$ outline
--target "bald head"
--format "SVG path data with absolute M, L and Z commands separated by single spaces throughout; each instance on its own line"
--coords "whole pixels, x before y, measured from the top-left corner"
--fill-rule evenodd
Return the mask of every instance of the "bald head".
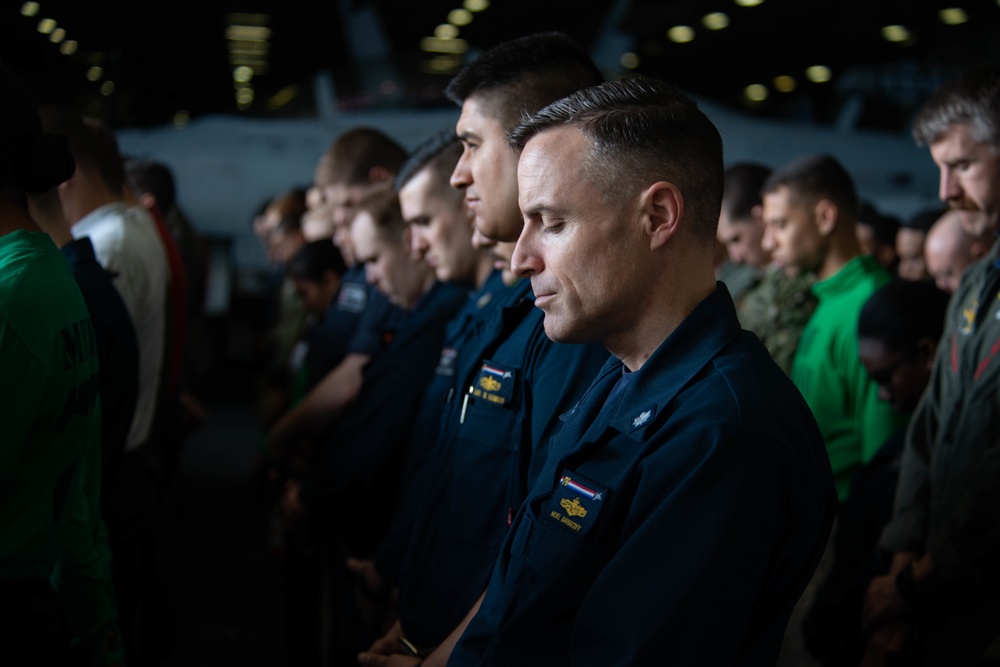
M 968 233 L 962 223 L 962 217 L 965 213 L 958 210 L 948 210 L 929 230 L 925 243 L 925 252 L 928 271 L 933 277 L 938 287 L 949 294 L 956 290 L 965 268 L 984 255 L 989 247 L 989 240 L 975 237 Z

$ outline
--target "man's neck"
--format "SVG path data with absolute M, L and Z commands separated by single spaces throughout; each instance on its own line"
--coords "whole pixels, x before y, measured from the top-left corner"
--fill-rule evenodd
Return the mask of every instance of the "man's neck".
M 123 201 L 122 197 L 116 195 L 105 187 L 90 187 L 76 189 L 69 193 L 63 195 L 62 199 L 64 212 L 67 219 L 73 226 L 85 217 L 102 206 Z
M 489 254 L 481 251 L 475 267 L 475 273 L 474 286 L 476 290 L 482 289 L 491 274 L 493 270 L 493 261 Z

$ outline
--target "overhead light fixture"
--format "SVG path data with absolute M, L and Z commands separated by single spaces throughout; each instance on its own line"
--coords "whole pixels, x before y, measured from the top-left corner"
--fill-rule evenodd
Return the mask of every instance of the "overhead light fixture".
M 884 39 L 890 42 L 897 43 L 904 42 L 910 39 L 911 35 L 907 28 L 901 25 L 894 24 L 885 26 L 881 29 L 881 33 Z
M 671 28 L 667 31 L 667 37 L 672 41 L 679 44 L 691 42 L 695 37 L 695 31 L 690 26 L 682 25 L 678 25 Z
M 734 0 L 736 5 L 743 7 L 753 7 L 758 6 L 763 3 L 764 0 Z
M 744 96 L 748 101 L 757 103 L 762 102 L 768 98 L 768 91 L 767 87 L 761 84 L 750 84 L 744 90 Z
M 440 55 L 433 58 L 421 62 L 421 71 L 432 74 L 451 74 L 457 71 L 462 65 L 462 58 L 452 55 Z
M 963 9 L 956 7 L 951 7 L 939 11 L 938 15 L 941 22 L 947 25 L 958 25 L 966 23 L 968 20 L 968 15 Z M 1000 0 L 998 0 L 998 4 L 1000 4 Z
M 236 91 L 236 99 L 238 103 L 249 105 L 253 101 L 254 97 L 254 92 L 252 88 L 243 88 Z
M 186 110 L 179 110 L 174 114 L 173 121 L 174 126 L 180 128 L 185 126 L 189 124 L 191 118 L 190 113 Z
M 252 68 L 248 66 L 243 65 L 236 67 L 233 71 L 233 80 L 240 83 L 244 83 L 248 82 L 252 79 L 254 72 Z
M 62 28 L 56 28 L 50 35 L 50 41 L 57 44 L 62 42 L 66 36 L 66 31 Z
M 462 39 L 452 39 L 444 40 L 433 37 L 422 38 L 420 46 L 423 51 L 435 53 L 458 54 L 463 54 L 467 52 L 468 48 L 468 43 Z
M 636 69 L 640 63 L 640 58 L 635 52 L 625 52 L 620 59 L 620 64 L 627 69 Z
M 776 76 L 773 82 L 774 87 L 778 92 L 786 93 L 794 91 L 796 87 L 796 82 L 793 77 L 786 75 Z
M 228 49 L 230 53 L 243 53 L 264 55 L 268 53 L 270 49 L 270 43 L 265 41 L 239 40 L 229 42 Z
M 814 83 L 825 83 L 830 81 L 832 77 L 832 72 L 827 66 L 819 65 L 815 65 L 806 69 L 806 75 L 809 80 Z
M 730 22 L 728 15 L 722 12 L 716 12 L 705 15 L 701 21 L 705 27 L 710 30 L 721 30 L 729 26 Z
M 489 0 L 464 0 L 463 7 L 470 12 L 482 12 L 490 6 Z
M 472 13 L 466 9 L 456 9 L 449 12 L 447 19 L 450 24 L 461 27 L 470 24 L 473 19 Z
M 74 40 L 66 40 L 61 44 L 60 48 L 60 52 L 65 55 L 71 55 L 75 53 L 78 47 L 78 43 Z
M 39 23 L 37 27 L 38 32 L 44 34 L 49 34 L 53 32 L 57 27 L 57 23 L 54 19 L 48 18 L 43 18 Z
M 434 34 L 435 38 L 443 40 L 448 40 L 456 38 L 459 34 L 459 30 L 455 25 L 448 23 L 442 24 L 436 27 Z
M 115 88 L 115 84 L 111 81 L 105 81 L 101 86 L 100 91 L 103 96 L 110 96 L 113 92 Z
M 28 17 L 33 17 L 37 15 L 40 9 L 40 6 L 38 2 L 29 1 L 24 3 L 21 8 L 20 12 L 23 16 Z
M 89 81 L 94 82 L 98 81 L 102 77 L 103 73 L 102 67 L 96 65 L 91 67 L 87 70 L 86 77 Z
M 256 41 L 266 41 L 270 39 L 271 35 L 271 28 L 264 26 L 236 25 L 231 25 L 226 28 L 225 35 L 228 40 L 235 41 L 241 40 Z

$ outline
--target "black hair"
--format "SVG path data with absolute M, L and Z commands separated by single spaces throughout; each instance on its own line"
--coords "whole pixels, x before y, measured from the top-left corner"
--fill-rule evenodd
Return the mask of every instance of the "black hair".
M 579 44 L 564 33 L 553 31 L 532 34 L 506 41 L 486 51 L 462 69 L 449 83 L 445 90 L 447 97 L 460 106 L 470 97 L 477 96 L 505 131 L 512 129 L 524 116 L 535 112 L 544 106 L 579 89 L 602 83 L 603 76 L 591 58 Z
M 859 203 L 858 223 L 872 228 L 874 238 L 877 244 L 882 245 L 895 246 L 895 239 L 901 224 L 900 220 L 894 216 L 882 213 L 869 202 L 863 201 Z
M 14 70 L 0 62 L 0 99 L 4 100 L 0 108 L 0 188 L 14 187 L 21 194 L 41 193 L 69 179 L 74 174 L 75 164 L 65 137 L 43 132 L 37 107 L 27 85 Z
M 724 176 L 724 183 L 722 209 L 733 222 L 740 222 L 751 218 L 753 208 L 761 204 L 761 189 L 772 169 L 762 164 L 747 162 L 735 164 L 726 169 Z
M 286 274 L 293 279 L 315 282 L 322 282 L 326 273 L 332 271 L 338 276 L 342 276 L 346 271 L 346 264 L 340 252 L 329 239 L 308 242 L 297 250 L 286 266 Z
M 770 194 L 782 187 L 787 187 L 794 199 L 810 198 L 828 199 L 836 205 L 841 217 L 854 222 L 858 218 L 859 202 L 852 178 L 843 166 L 833 156 L 825 154 L 808 154 L 795 159 L 776 170 L 769 176 L 762 188 L 762 194 Z
M 920 340 L 926 338 L 938 341 L 942 335 L 949 296 L 930 282 L 919 282 L 896 279 L 876 290 L 862 308 L 858 323 L 858 337 L 878 340 L 894 350 L 913 351 Z
M 395 183 L 395 189 L 398 193 L 416 174 L 427 166 L 432 164 L 443 176 L 450 176 L 462 152 L 462 145 L 452 126 L 438 131 L 425 140 L 414 149 L 399 171 Z M 445 178 L 444 183 L 449 179 Z
M 68 107 L 53 105 L 40 106 L 39 111 L 45 131 L 65 136 L 74 159 L 79 169 L 88 169 L 99 175 L 105 186 L 114 193 L 121 195 L 125 179 L 123 160 L 119 151 L 117 141 L 112 131 L 95 119 L 83 117 Z
M 150 160 L 135 158 L 125 159 L 124 165 L 127 181 L 132 189 L 138 194 L 150 193 L 156 198 L 157 207 L 161 213 L 166 214 L 172 210 L 175 204 L 176 196 L 176 186 L 172 171 L 164 164 Z

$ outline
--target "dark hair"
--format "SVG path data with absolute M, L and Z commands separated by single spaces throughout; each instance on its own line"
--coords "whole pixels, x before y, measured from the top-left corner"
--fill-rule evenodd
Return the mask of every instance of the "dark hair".
M 937 206 L 933 208 L 924 209 L 902 222 L 901 227 L 915 230 L 927 233 L 933 225 L 943 214 L 949 210 L 948 207 Z
M 397 194 L 390 188 L 378 188 L 366 196 L 358 206 L 358 213 L 364 212 L 370 215 L 378 233 L 383 239 L 395 243 L 399 243 L 407 226 L 403 218 Z
M 486 51 L 462 69 L 448 84 L 445 93 L 452 101 L 459 105 L 472 96 L 479 98 L 490 115 L 496 119 L 505 131 L 509 131 L 526 115 L 533 113 L 548 104 L 577 90 L 600 83 L 604 79 L 600 71 L 586 52 L 578 43 L 565 34 L 555 31 L 532 34 L 506 41 Z
M 69 179 L 74 172 L 75 164 L 64 137 L 43 132 L 37 108 L 28 88 L 13 70 L 0 63 L 0 99 L 4 100 L 0 108 L 0 188 L 13 187 L 22 194 L 43 192 Z
M 723 150 L 721 137 L 717 129 L 698 107 L 694 100 L 673 86 L 655 79 L 638 76 L 605 83 L 581 90 L 549 105 L 526 120 L 510 134 L 510 143 L 520 151 L 532 136 L 554 127 L 572 124 L 591 140 L 591 149 L 583 168 L 585 174 L 601 188 L 606 202 L 613 203 L 635 196 L 642 187 L 652 182 L 663 180 L 676 184 L 684 197 L 685 209 L 694 223 L 693 232 L 695 238 L 714 243 L 723 190 Z
M 337 184 L 352 185 L 368 183 L 371 170 L 376 167 L 383 167 L 392 174 L 396 174 L 406 158 L 406 151 L 395 141 L 377 129 L 366 127 L 358 127 L 341 134 L 330 146 L 320 160 L 316 170 L 315 178 L 317 185 L 324 186 Z
M 967 70 L 938 88 L 917 113 L 914 120 L 912 133 L 917 145 L 929 145 L 941 138 L 950 128 L 958 124 L 967 125 L 976 141 L 1000 147 L 1000 65 L 984 65 Z
M 858 337 L 878 340 L 895 350 L 912 351 L 921 339 L 927 338 L 937 341 L 942 335 L 949 296 L 930 282 L 919 282 L 896 279 L 884 285 L 874 292 L 862 308 L 858 323 Z
M 894 216 L 881 213 L 870 202 L 860 201 L 857 223 L 871 227 L 873 231 L 873 236 L 877 244 L 882 245 L 894 246 L 897 233 L 901 225 L 900 220 Z
M 286 274 L 293 279 L 321 282 L 329 270 L 341 277 L 346 271 L 346 264 L 340 252 L 329 239 L 308 242 L 297 250 L 286 266 Z
M 145 159 L 131 158 L 125 161 L 124 165 L 127 181 L 132 189 L 138 194 L 150 193 L 156 198 L 157 207 L 161 213 L 166 214 L 174 207 L 176 195 L 176 187 L 172 171 L 164 164 Z
M 726 169 L 724 176 L 724 183 L 722 209 L 733 222 L 740 222 L 751 218 L 753 208 L 761 204 L 761 189 L 765 181 L 771 172 L 771 168 L 757 163 L 737 163 Z
M 834 157 L 824 154 L 812 154 L 799 157 L 776 170 L 769 176 L 762 188 L 762 194 L 770 194 L 782 187 L 787 187 L 794 198 L 799 199 L 804 198 L 827 199 L 833 202 L 837 207 L 841 218 L 855 223 L 858 216 L 859 202 L 852 178 L 844 168 Z
M 452 127 L 440 130 L 425 140 L 415 148 L 401 168 L 395 182 L 395 189 L 397 193 L 419 172 L 429 165 L 440 176 L 446 185 L 449 181 L 450 176 L 462 153 L 462 144 Z
M 39 109 L 45 131 L 65 136 L 78 168 L 96 172 L 109 190 L 116 194 L 122 194 L 124 182 L 124 167 L 115 136 L 108 128 L 95 119 L 85 118 L 68 108 L 54 105 L 45 105 Z

